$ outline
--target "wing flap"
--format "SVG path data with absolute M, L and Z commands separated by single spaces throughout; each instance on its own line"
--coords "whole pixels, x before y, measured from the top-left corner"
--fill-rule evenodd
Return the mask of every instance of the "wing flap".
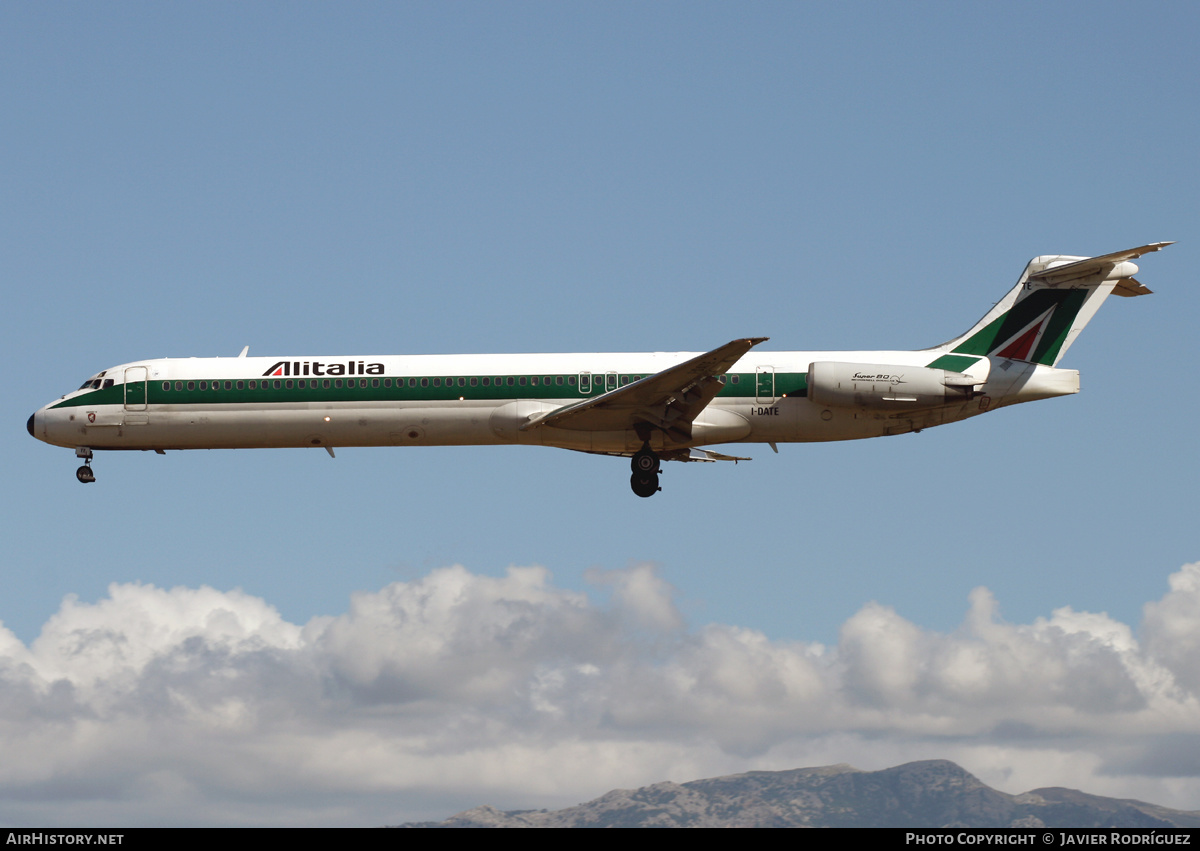
M 737 461 L 748 461 L 753 459 L 748 457 L 727 455 L 710 450 L 697 448 L 692 448 L 665 453 L 662 457 L 666 460 L 671 460 L 687 462 L 704 462 L 733 461 L 736 465 Z
M 661 454 L 660 458 L 665 461 L 694 462 L 706 462 L 729 461 L 736 462 L 753 460 L 749 457 L 726 455 L 709 449 L 691 448 L 689 449 L 670 450 Z M 573 449 L 573 450 L 587 454 L 629 458 L 633 453 L 629 452 L 610 452 L 606 451 Z

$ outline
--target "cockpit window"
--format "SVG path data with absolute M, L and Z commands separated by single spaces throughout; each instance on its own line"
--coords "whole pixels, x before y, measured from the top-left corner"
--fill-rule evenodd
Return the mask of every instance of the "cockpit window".
M 113 378 L 103 379 L 104 372 L 97 377 L 90 378 L 86 381 L 78 388 L 79 390 L 107 388 L 113 386 L 114 382 Z

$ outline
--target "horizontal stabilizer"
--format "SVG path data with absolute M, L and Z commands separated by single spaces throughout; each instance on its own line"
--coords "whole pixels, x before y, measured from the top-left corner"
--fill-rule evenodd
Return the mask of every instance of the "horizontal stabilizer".
M 1137 269 L 1130 261 L 1149 253 L 1157 251 L 1173 243 L 1169 242 L 1158 242 L 1119 252 L 1057 265 L 1052 264 L 1044 270 L 1030 274 L 1028 280 L 1054 287 L 1077 282 L 1090 277 L 1099 275 L 1101 280 L 1110 279 L 1114 270 L 1123 281 L 1132 281 L 1135 287 L 1121 295 L 1135 295 L 1146 294 L 1150 292 L 1132 279 L 1131 275 L 1136 273 Z M 1122 273 L 1121 265 L 1129 263 L 1127 275 Z M 1144 292 L 1136 292 L 1134 288 L 1141 288 Z
M 1130 297 L 1149 294 L 1153 292 L 1133 278 L 1124 278 L 1119 281 L 1113 290 L 1113 294 L 1122 297 Z

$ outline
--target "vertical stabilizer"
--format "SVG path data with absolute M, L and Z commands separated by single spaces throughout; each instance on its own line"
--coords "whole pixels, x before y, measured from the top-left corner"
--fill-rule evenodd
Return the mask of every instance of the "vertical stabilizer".
M 1139 270 L 1132 260 L 1173 243 L 1158 242 L 1121 252 L 1091 258 L 1065 255 L 1042 255 L 1030 261 L 1013 289 L 964 335 L 934 349 L 943 355 L 994 356 L 1049 366 L 1056 365 L 1079 333 L 1111 293 L 1127 297 L 1151 293 L 1132 276 Z

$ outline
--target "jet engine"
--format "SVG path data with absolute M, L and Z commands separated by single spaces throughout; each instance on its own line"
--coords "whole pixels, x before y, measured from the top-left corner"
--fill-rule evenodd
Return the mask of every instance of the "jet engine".
M 925 367 L 878 364 L 832 362 L 814 362 L 809 365 L 807 380 L 809 400 L 821 406 L 884 409 L 933 407 L 951 403 L 968 401 L 976 395 L 976 387 L 986 380 L 961 373 Z

